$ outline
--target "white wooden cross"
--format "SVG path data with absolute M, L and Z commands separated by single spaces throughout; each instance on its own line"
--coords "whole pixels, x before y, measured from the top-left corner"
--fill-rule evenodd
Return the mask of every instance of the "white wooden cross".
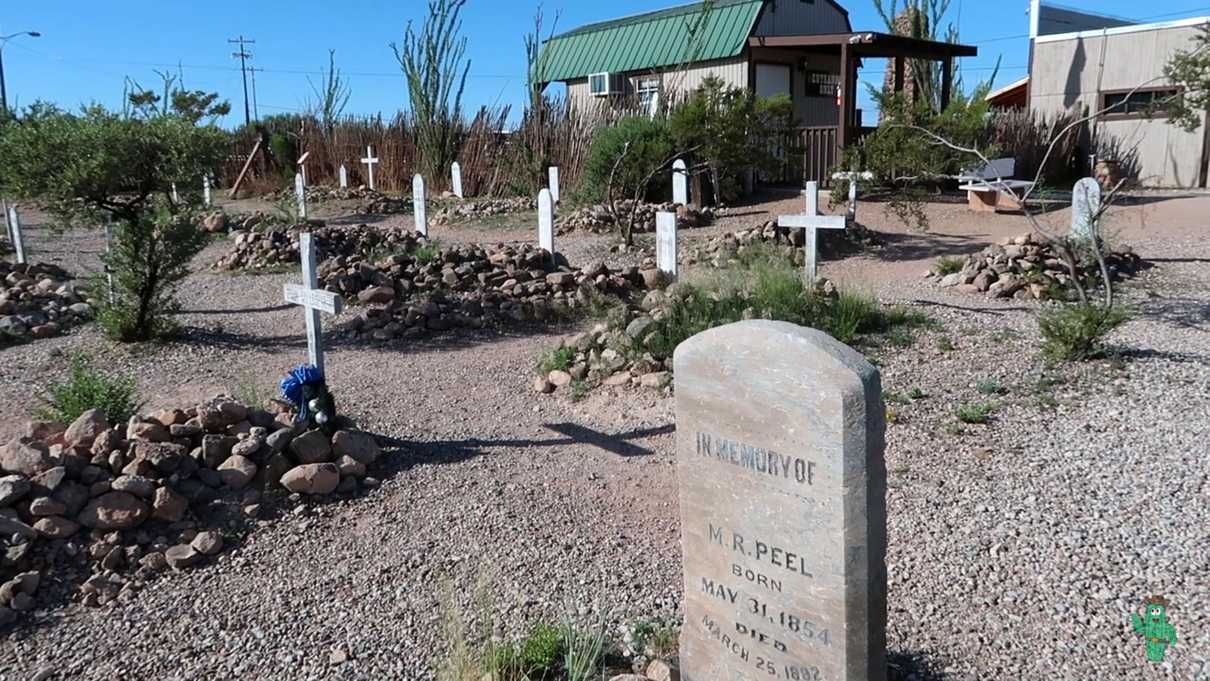
M 808 284 L 813 286 L 817 276 L 817 229 L 845 229 L 847 220 L 844 216 L 827 216 L 818 214 L 818 186 L 816 182 L 812 181 L 807 183 L 806 190 L 806 215 L 780 216 L 778 223 L 779 227 L 788 228 L 805 228 L 805 237 L 806 273 Z
M 539 222 L 539 246 L 553 256 L 555 254 L 554 245 L 554 200 L 550 190 L 545 188 L 540 191 L 538 202 Z
M 203 200 L 204 206 L 208 208 L 212 206 L 211 187 L 211 179 L 208 174 L 203 176 Z
M 458 162 L 454 162 L 451 167 L 452 193 L 460 199 L 464 198 L 462 182 L 462 177 L 460 165 Z
M 548 170 L 549 179 L 548 186 L 553 202 L 557 204 L 560 200 L 560 187 L 559 168 L 556 166 L 551 166 Z
M 340 188 L 344 189 L 348 187 L 348 177 L 347 170 L 346 166 L 342 163 L 339 169 L 339 182 Z
M 858 180 L 872 181 L 874 178 L 873 173 L 869 171 L 861 172 L 854 170 L 849 172 L 839 172 L 832 175 L 832 179 L 847 181 L 849 182 L 848 193 L 848 203 L 847 216 L 848 220 L 855 223 L 857 218 L 857 202 Z
M 304 184 L 308 183 L 306 168 L 306 162 L 309 158 L 310 152 L 308 151 L 299 158 L 297 162 L 298 167 L 303 179 Z
M 113 268 L 106 262 L 103 267 L 106 277 L 109 302 L 112 305 L 116 303 L 116 296 L 114 287 Z M 112 254 L 112 217 L 106 220 L 104 228 L 106 244 L 106 256 Z
M 413 179 L 413 206 L 415 227 L 416 231 L 427 237 L 428 231 L 426 200 L 426 188 L 424 179 L 421 174 L 416 174 Z
M 295 180 L 295 188 L 297 203 L 299 218 L 305 221 L 308 217 L 305 190 L 305 181 L 301 173 L 296 173 Z
M 304 231 L 300 236 L 299 248 L 302 264 L 303 285 L 290 284 L 284 285 L 284 296 L 287 303 L 302 306 L 305 313 L 310 364 L 324 373 L 324 362 L 322 342 L 321 312 L 336 316 L 343 311 L 344 301 L 339 295 L 318 288 L 318 275 L 316 265 L 316 253 L 311 234 Z
M 673 164 L 673 203 L 677 205 L 688 205 L 688 179 L 687 166 L 683 160 L 677 159 Z
M 361 163 L 368 167 L 368 174 L 369 188 L 374 191 L 375 188 L 374 171 L 374 165 L 378 163 L 379 159 L 374 156 L 372 148 L 373 147 L 367 146 L 365 158 L 361 159 Z
M 675 213 L 669 212 L 656 212 L 656 257 L 658 269 L 672 277 L 676 278 L 678 269 L 677 246 L 677 217 Z
M 174 203 L 180 203 L 180 198 L 178 193 L 177 186 L 174 181 L 171 185 L 171 191 L 172 199 Z
M 15 204 L 8 207 L 8 218 L 10 233 L 10 240 L 15 252 L 15 256 L 17 264 L 24 264 L 27 262 L 19 214 Z

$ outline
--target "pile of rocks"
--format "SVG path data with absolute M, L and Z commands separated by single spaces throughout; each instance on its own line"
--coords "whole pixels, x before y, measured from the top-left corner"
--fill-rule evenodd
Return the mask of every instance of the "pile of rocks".
M 490 249 L 477 245 L 462 244 L 437 251 L 423 248 L 402 251 L 374 264 L 363 257 L 337 257 L 320 265 L 320 286 L 367 306 L 345 329 L 351 335 L 383 341 L 460 327 L 478 328 L 490 323 L 516 321 L 545 321 L 590 304 L 599 293 L 625 298 L 644 286 L 644 277 L 636 266 L 613 271 L 601 263 L 582 269 L 573 269 L 560 258 L 556 263 L 547 252 L 532 245 L 498 245 Z
M 732 266 L 734 260 L 747 249 L 754 246 L 776 248 L 797 266 L 805 266 L 805 230 L 779 227 L 775 221 L 767 221 L 760 226 L 751 229 L 725 233 L 694 244 L 683 250 L 682 263 L 686 265 L 704 264 L 719 268 Z M 818 250 L 821 254 L 829 255 L 857 248 L 867 248 L 877 246 L 878 242 L 871 232 L 859 224 L 852 224 L 844 230 L 827 230 L 819 232 Z
M 357 209 L 357 213 L 363 215 L 380 215 L 409 214 L 413 212 L 413 201 L 410 196 L 402 197 L 397 197 L 378 194 Z
M 94 316 L 93 303 L 78 291 L 72 276 L 60 267 L 50 264 L 18 264 L 0 260 L 0 279 L 4 280 L 0 292 L 0 346 L 55 336 L 72 327 L 90 321 Z
M 668 203 L 656 204 L 640 203 L 635 215 L 634 233 L 647 233 L 656 231 L 656 212 L 675 212 L 678 217 L 678 228 L 685 229 L 707 226 L 714 222 L 714 211 L 709 207 L 700 209 Z M 613 232 L 616 228 L 616 223 L 608 207 L 604 205 L 596 205 L 573 211 L 556 219 L 556 233 L 562 235 L 578 230 L 600 233 Z M 634 201 L 627 200 L 618 203 L 618 213 L 623 216 L 629 215 Z
M 202 231 L 211 234 L 223 234 L 233 231 L 243 231 L 262 230 L 278 226 L 286 226 L 287 221 L 279 214 L 271 214 L 260 211 L 242 213 L 228 214 L 220 210 L 204 215 L 201 222 Z
M 522 197 L 514 198 L 482 199 L 461 201 L 444 206 L 433 217 L 434 224 L 448 224 L 471 221 L 493 216 L 511 214 L 535 210 L 537 206 L 536 200 Z
M 955 288 L 967 292 L 984 294 L 991 298 L 1029 300 L 1066 299 L 1071 284 L 1071 273 L 1054 246 L 1031 232 L 1019 236 L 1006 238 L 976 254 L 967 256 L 960 272 L 943 274 L 934 269 L 926 273 L 926 277 L 936 279 L 941 288 Z M 1115 282 L 1134 277 L 1144 266 L 1143 260 L 1127 247 L 1118 251 L 1107 253 L 1105 258 L 1110 277 Z M 1095 261 L 1081 263 L 1078 271 L 1082 282 L 1089 283 L 1100 279 L 1100 269 Z
M 306 199 L 308 203 L 320 203 L 332 201 L 344 201 L 365 200 L 374 201 L 380 199 L 383 195 L 376 190 L 372 190 L 364 186 L 344 188 L 321 186 L 310 186 L 305 188 Z M 295 190 L 292 186 L 269 195 L 268 199 L 275 202 L 294 202 L 298 200 Z
M 78 598 L 92 607 L 131 596 L 147 578 L 164 569 L 186 569 L 221 551 L 226 540 L 218 529 L 232 516 L 258 518 L 270 492 L 281 487 L 296 502 L 327 495 L 350 495 L 379 483 L 366 475 L 382 453 L 372 436 L 349 428 L 330 435 L 297 425 L 282 404 L 275 413 L 250 407 L 223 396 L 187 409 L 165 409 L 115 426 L 98 410 L 86 412 L 70 425 L 39 422 L 28 424 L 25 435 L 0 448 L 0 604 L 0 627 L 15 620 L 15 612 L 32 608 L 39 583 L 38 570 L 53 570 L 75 556 L 90 558 L 92 574 L 81 585 Z
M 238 231 L 233 233 L 231 250 L 213 265 L 215 269 L 231 271 L 241 270 L 252 271 L 281 268 L 300 264 L 299 235 L 305 228 L 310 230 L 320 260 L 340 256 L 354 256 L 367 257 L 376 252 L 413 251 L 424 238 L 418 234 L 401 229 L 383 229 L 366 225 L 352 226 L 321 226 L 317 228 L 310 224 L 301 224 L 288 227 L 277 227 L 261 231 Z
M 569 341 L 565 348 L 574 350 L 575 354 L 568 368 L 553 370 L 536 378 L 533 387 L 536 392 L 550 394 L 579 382 L 589 386 L 602 385 L 612 387 L 635 385 L 662 391 L 669 389 L 672 383 L 672 358 L 659 359 L 645 349 L 636 360 L 631 353 L 635 348 L 642 349 L 652 342 L 651 326 L 654 322 L 650 314 L 633 315 L 623 329 L 611 328 L 607 323 L 599 323 L 589 331 L 579 334 Z M 652 291 L 648 296 L 658 295 L 659 291 Z

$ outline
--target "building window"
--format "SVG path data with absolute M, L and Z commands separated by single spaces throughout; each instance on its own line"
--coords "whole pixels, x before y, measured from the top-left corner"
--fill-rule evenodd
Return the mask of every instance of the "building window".
M 661 85 L 659 79 L 641 79 L 638 84 L 637 93 L 640 106 L 642 111 L 648 115 L 653 117 L 658 113 L 660 105 L 660 95 Z
M 1108 120 L 1121 119 L 1134 119 L 1167 116 L 1169 104 L 1182 92 L 1177 88 L 1160 88 L 1146 89 L 1135 91 L 1114 91 L 1103 93 L 1101 99 L 1100 110 L 1104 111 L 1103 118 Z

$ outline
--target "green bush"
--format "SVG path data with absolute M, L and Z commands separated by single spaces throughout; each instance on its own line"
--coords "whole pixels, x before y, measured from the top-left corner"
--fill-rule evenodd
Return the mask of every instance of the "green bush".
M 270 145 L 272 156 L 284 180 L 292 183 L 297 170 L 298 149 L 297 144 L 292 137 L 285 133 L 275 132 L 270 138 Z
M 1043 311 L 1038 314 L 1037 319 L 1043 339 L 1042 350 L 1049 359 L 1064 361 L 1076 361 L 1096 358 L 1104 355 L 1103 337 L 1130 319 L 1129 313 L 1117 307 L 1105 307 L 1093 304 L 1071 304 Z
M 994 405 L 987 404 L 967 405 L 964 404 L 959 406 L 954 412 L 959 421 L 966 424 L 986 424 L 990 419 L 991 414 L 994 410 Z
M 535 625 L 528 635 L 520 644 L 521 661 L 530 679 L 551 678 L 562 662 L 565 651 L 565 645 L 562 632 L 557 628 L 548 624 L 540 623 Z
M 65 381 L 49 384 L 40 398 L 45 406 L 39 409 L 36 414 L 39 419 L 68 424 L 72 423 L 84 412 L 95 409 L 100 409 L 111 423 L 122 423 L 134 415 L 138 407 L 135 381 L 130 377 L 104 372 L 94 367 L 86 355 L 78 354 L 71 357 L 69 373 Z
M 540 374 L 545 375 L 553 371 L 565 371 L 569 369 L 574 361 L 577 353 L 576 348 L 562 345 L 549 351 L 542 356 L 536 368 Z
M 961 272 L 964 266 L 964 259 L 956 256 L 942 256 L 937 263 L 936 270 L 938 274 L 944 276 Z
M 597 134 L 590 148 L 578 197 L 585 202 L 600 202 L 608 199 L 607 192 L 611 174 L 614 174 L 614 198 L 620 200 L 634 197 L 637 192 L 643 198 L 670 193 L 671 175 L 656 173 L 655 179 L 648 183 L 649 176 L 671 160 L 674 153 L 672 137 L 667 121 L 640 116 L 627 116 L 619 120 L 616 125 L 602 129 Z
M 174 214 L 165 210 L 153 216 L 143 216 L 116 224 L 111 251 L 103 257 L 113 276 L 113 299 L 102 276 L 94 280 L 93 295 L 100 303 L 97 318 L 106 334 L 114 339 L 126 342 L 145 341 L 168 334 L 176 328 L 172 316 L 179 308 L 175 297 L 176 287 L 189 275 L 189 263 L 208 243 L 207 235 L 199 228 L 196 216 L 189 212 Z

